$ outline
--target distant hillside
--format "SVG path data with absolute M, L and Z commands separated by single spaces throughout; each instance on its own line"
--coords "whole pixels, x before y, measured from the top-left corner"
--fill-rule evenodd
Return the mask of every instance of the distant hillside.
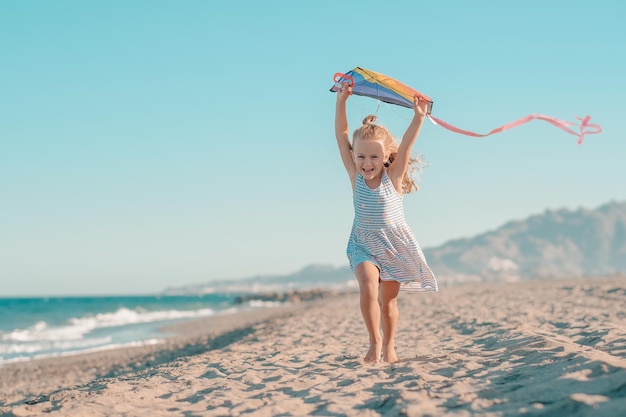
M 626 203 L 611 202 L 594 210 L 580 209 L 573 211 L 563 209 L 554 211 L 549 210 L 520 221 L 512 221 L 493 231 L 486 232 L 475 237 L 450 241 L 439 247 L 425 249 L 424 253 L 431 267 L 443 281 L 453 282 L 466 281 L 497 281 L 572 276 L 602 276 L 626 272 Z
M 546 211 L 523 220 L 509 222 L 499 228 L 474 237 L 450 241 L 438 247 L 424 249 L 424 254 L 442 286 L 463 282 L 498 281 L 510 281 L 559 277 L 601 276 L 626 273 L 626 203 L 611 202 L 593 210 L 579 209 L 574 211 L 563 209 Z M 338 268 L 325 265 L 310 265 L 292 274 L 259 276 L 238 280 L 217 281 L 166 290 L 165 294 L 179 294 L 221 292 L 249 292 L 282 291 L 292 289 L 357 287 L 357 283 L 348 266 Z

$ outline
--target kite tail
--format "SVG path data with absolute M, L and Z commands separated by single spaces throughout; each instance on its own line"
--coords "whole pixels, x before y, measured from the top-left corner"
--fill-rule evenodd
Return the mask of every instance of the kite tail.
M 585 135 L 601 133 L 602 129 L 600 125 L 589 123 L 591 117 L 587 115 L 583 118 L 577 117 L 580 122 L 579 128 L 580 132 L 577 132 L 569 128 L 569 126 L 576 126 L 578 123 L 563 121 L 552 117 L 539 114 L 531 114 L 519 119 L 496 128 L 485 134 L 481 134 L 461 129 L 451 125 L 429 114 L 428 116 L 433 123 L 453 132 L 469 136 L 478 137 L 484 137 L 511 129 L 536 119 L 545 121 L 569 133 L 578 137 L 578 145 L 582 144 Z M 586 130 L 588 128 L 593 130 Z

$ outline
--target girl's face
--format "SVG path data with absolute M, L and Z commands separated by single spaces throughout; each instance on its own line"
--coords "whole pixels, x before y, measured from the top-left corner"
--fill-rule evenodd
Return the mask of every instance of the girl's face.
M 353 158 L 356 166 L 357 172 L 361 173 L 366 180 L 370 180 L 381 176 L 386 159 L 385 150 L 382 142 L 377 140 L 358 140 L 354 143 L 353 154 Z

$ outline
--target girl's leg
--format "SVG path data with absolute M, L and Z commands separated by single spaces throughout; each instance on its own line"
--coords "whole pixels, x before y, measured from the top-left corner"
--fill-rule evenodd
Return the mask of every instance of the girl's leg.
M 378 302 L 379 272 L 378 268 L 374 265 L 368 262 L 364 262 L 357 265 L 354 271 L 359 284 L 360 294 L 360 309 L 369 335 L 370 347 L 364 359 L 365 363 L 373 363 L 379 361 L 382 349 L 382 339 L 380 335 L 380 307 Z
M 379 298 L 382 321 L 383 336 L 382 347 L 383 361 L 390 363 L 397 362 L 398 360 L 395 350 L 395 335 L 399 314 L 397 303 L 397 298 L 400 287 L 400 283 L 396 281 L 381 281 L 379 293 Z

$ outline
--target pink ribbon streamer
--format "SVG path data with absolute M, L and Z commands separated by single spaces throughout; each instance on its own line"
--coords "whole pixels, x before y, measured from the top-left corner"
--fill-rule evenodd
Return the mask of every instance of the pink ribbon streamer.
M 539 114 L 531 114 L 519 119 L 496 128 L 485 134 L 480 134 L 458 128 L 429 114 L 428 116 L 433 123 L 437 124 L 450 131 L 468 136 L 479 137 L 484 137 L 505 131 L 529 122 L 536 119 L 545 121 L 569 133 L 578 137 L 577 144 L 581 145 L 586 134 L 597 134 L 602 132 L 601 125 L 589 123 L 591 117 L 587 115 L 583 118 L 577 117 L 580 122 L 579 128 L 581 132 L 577 132 L 569 128 L 569 126 L 577 126 L 577 123 L 563 121 L 552 117 Z M 594 129 L 585 131 L 587 128 Z

